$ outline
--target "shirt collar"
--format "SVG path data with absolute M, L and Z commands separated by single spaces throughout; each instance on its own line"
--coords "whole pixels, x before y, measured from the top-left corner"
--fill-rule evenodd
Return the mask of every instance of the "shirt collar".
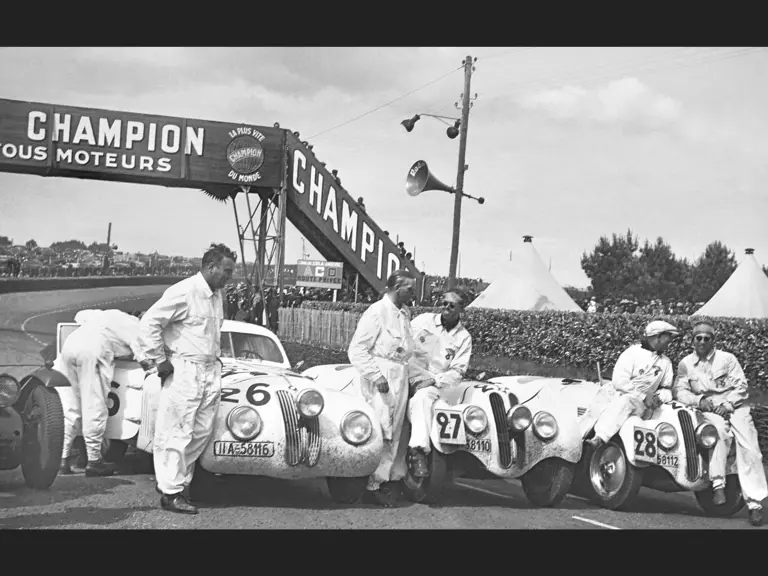
M 211 298 L 214 294 L 210 287 L 204 278 L 202 272 L 198 272 L 195 276 L 198 286 L 198 287 L 205 296 L 207 298 Z
M 700 362 L 704 361 L 708 362 L 712 362 L 713 359 L 717 350 L 716 348 L 713 348 L 712 352 L 707 356 L 703 359 L 700 358 L 696 352 L 694 352 L 695 360 L 694 365 L 698 365 Z
M 389 294 L 385 294 L 384 298 L 388 304 L 388 306 L 394 309 L 397 313 L 401 313 L 404 314 L 405 312 L 405 307 L 399 308 L 396 306 L 392 298 Z
M 436 313 L 434 318 L 435 326 L 443 327 L 442 324 L 441 313 Z M 445 330 L 449 334 L 457 332 L 462 327 L 462 323 L 460 319 L 451 331 Z

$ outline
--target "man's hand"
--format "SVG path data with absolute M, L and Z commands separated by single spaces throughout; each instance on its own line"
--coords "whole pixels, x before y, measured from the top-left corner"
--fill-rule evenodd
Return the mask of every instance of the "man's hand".
M 410 391 L 410 397 L 412 397 L 420 390 L 424 388 L 432 387 L 436 386 L 436 382 L 432 377 L 427 379 L 419 382 L 411 386 Z
M 728 416 L 733 412 L 733 408 L 731 404 L 727 402 L 721 404 L 714 408 L 714 413 L 724 418 Z
M 714 405 L 711 398 L 705 397 L 700 400 L 699 405 L 699 409 L 704 412 L 708 412 L 713 411 Z
M 387 380 L 382 376 L 377 379 L 374 383 L 378 391 L 382 394 L 389 393 L 389 388 Z
M 167 377 L 174 373 L 174 368 L 170 360 L 167 359 L 157 366 L 157 373 L 159 377 L 161 382 L 161 386 L 164 385 L 164 382 Z
M 662 399 L 656 394 L 655 393 L 652 397 L 651 395 L 650 404 L 651 409 L 655 409 L 662 405 L 663 403 Z

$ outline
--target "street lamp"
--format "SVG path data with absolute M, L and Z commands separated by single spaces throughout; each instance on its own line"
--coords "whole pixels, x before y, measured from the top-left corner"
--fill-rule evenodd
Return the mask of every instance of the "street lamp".
M 447 124 L 444 120 L 451 120 L 455 122 L 446 131 L 448 137 L 452 139 L 459 135 L 460 137 L 457 179 L 455 195 L 453 226 L 453 232 L 449 273 L 447 284 L 448 289 L 455 287 L 459 245 L 461 210 L 462 197 L 467 195 L 463 193 L 464 175 L 469 166 L 465 164 L 469 111 L 478 96 L 470 97 L 470 85 L 472 72 L 475 70 L 474 63 L 478 59 L 467 56 L 462 63 L 464 67 L 464 91 L 462 95 L 462 114 L 461 119 L 457 119 L 429 114 L 416 114 L 411 118 L 401 122 L 407 132 L 411 132 L 421 116 L 433 117 Z M 455 102 L 455 107 L 459 109 L 459 103 Z

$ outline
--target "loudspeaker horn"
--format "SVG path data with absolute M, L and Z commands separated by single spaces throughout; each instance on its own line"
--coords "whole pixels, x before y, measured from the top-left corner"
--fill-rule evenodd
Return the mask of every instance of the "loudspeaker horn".
M 406 181 L 406 192 L 411 196 L 416 196 L 426 191 L 439 190 L 454 193 L 456 189 L 443 183 L 437 178 L 431 174 L 425 161 L 419 160 L 410 168 Z

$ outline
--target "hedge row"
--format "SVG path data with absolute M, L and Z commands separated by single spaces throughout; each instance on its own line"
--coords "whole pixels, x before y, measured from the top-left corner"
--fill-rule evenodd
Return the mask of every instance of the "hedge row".
M 94 277 L 70 278 L 39 278 L 7 279 L 0 281 L 0 293 L 80 289 L 120 286 L 168 285 L 173 284 L 183 279 L 183 277 L 175 276 L 92 276 Z
M 583 314 L 568 312 L 540 312 L 475 309 L 470 308 L 464 312 L 464 323 L 473 338 L 473 356 L 489 360 L 513 359 L 538 365 L 543 369 L 556 368 L 574 370 L 574 376 L 584 378 L 597 378 L 596 365 L 599 361 L 603 377 L 609 378 L 619 354 L 639 339 L 646 324 L 653 320 L 664 320 L 678 327 L 683 334 L 669 345 L 667 353 L 676 369 L 679 360 L 692 351 L 691 330 L 693 322 L 703 318 L 699 316 L 595 313 Z M 768 391 L 768 319 L 707 318 L 713 321 L 718 330 L 718 347 L 737 356 L 753 389 Z M 301 307 L 327 310 L 346 311 L 361 314 L 370 304 L 307 301 Z M 413 317 L 424 312 L 438 312 L 437 308 L 415 307 L 411 308 Z

